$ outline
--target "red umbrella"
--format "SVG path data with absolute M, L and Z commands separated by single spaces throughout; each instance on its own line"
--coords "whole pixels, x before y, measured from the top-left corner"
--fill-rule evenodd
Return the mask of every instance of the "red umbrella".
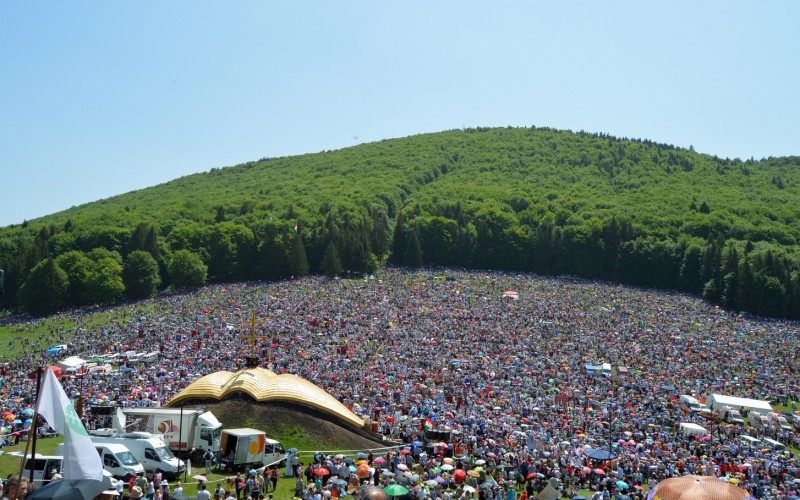
M 456 482 L 459 483 L 466 479 L 466 472 L 462 469 L 456 469 L 453 473 L 453 477 Z
M 594 473 L 598 475 L 604 475 L 606 474 L 604 470 L 602 469 L 596 468 L 598 469 L 594 469 Z
M 314 474 L 317 475 L 321 476 L 330 475 L 330 471 L 327 469 L 323 467 L 321 467 L 314 470 Z
M 537 473 L 535 472 L 531 472 L 533 473 L 529 473 L 526 477 L 526 481 L 527 479 L 529 481 L 534 479 L 537 477 Z

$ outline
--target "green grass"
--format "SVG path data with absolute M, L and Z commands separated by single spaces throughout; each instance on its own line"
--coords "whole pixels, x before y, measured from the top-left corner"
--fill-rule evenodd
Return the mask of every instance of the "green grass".
M 0 326 L 0 358 L 13 359 L 19 357 L 23 352 L 27 355 L 32 353 L 20 348 L 24 340 L 34 339 L 38 340 L 42 351 L 52 346 L 69 342 L 73 337 L 75 328 L 79 325 L 74 319 L 54 317 L 37 322 L 35 328 L 27 329 L 15 327 Z M 104 326 L 109 320 L 108 313 L 85 315 L 82 321 L 81 327 L 89 329 Z M 62 335 L 56 332 L 63 332 Z
M 76 327 L 99 330 L 112 320 L 120 321 L 124 324 L 131 320 L 155 311 L 158 305 L 152 302 L 140 304 L 136 304 L 131 311 L 127 306 L 120 307 L 97 313 L 86 314 L 78 320 L 65 316 L 54 316 L 37 320 L 30 329 L 25 323 L 11 327 L 5 326 L 0 326 L 0 359 L 11 359 L 18 358 L 23 352 L 27 355 L 32 353 L 22 348 L 22 341 L 36 339 L 42 351 L 55 345 L 67 343 L 72 339 Z
M 21 440 L 18 445 L 12 446 L 7 446 L 2 449 L 3 453 L 0 457 L 0 477 L 5 478 L 12 474 L 16 476 L 19 472 L 21 464 L 21 458 L 10 456 L 9 454 L 16 451 L 25 452 L 27 442 Z M 36 453 L 42 455 L 55 455 L 55 450 L 58 444 L 63 443 L 63 437 L 59 436 L 54 438 L 39 439 L 36 443 Z

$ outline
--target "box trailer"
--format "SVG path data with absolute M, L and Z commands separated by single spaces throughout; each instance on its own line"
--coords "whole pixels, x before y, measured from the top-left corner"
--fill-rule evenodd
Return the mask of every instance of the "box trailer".
M 221 453 L 228 469 L 234 469 L 254 467 L 258 468 L 264 465 L 264 457 L 266 441 L 266 436 L 265 432 L 255 429 L 249 428 L 240 428 L 236 429 L 226 429 L 222 431 L 221 440 Z
M 143 432 L 163 435 L 164 441 L 172 452 L 178 457 L 191 459 L 193 464 L 198 465 L 203 463 L 203 456 L 208 449 L 216 454 L 220 448 L 222 425 L 212 413 L 199 408 L 161 408 L 146 407 L 119 409 L 114 419 L 114 427 L 119 434 L 131 432 Z

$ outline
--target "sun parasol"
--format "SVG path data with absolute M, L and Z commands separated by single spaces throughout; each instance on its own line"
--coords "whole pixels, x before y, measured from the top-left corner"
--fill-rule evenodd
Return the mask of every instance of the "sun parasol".
M 407 495 L 408 489 L 399 484 L 395 483 L 389 485 L 382 490 L 390 497 Z
M 712 476 L 689 475 L 676 478 L 669 478 L 659 482 L 656 486 L 648 495 L 648 500 L 742 500 L 749 498 L 747 491 L 736 486 L 722 481 Z

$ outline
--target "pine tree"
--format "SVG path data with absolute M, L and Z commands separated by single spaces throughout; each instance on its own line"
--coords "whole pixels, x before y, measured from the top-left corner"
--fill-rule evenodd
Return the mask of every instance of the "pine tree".
M 419 239 L 418 231 L 416 227 L 414 227 L 409 235 L 406 248 L 403 257 L 404 264 L 411 267 L 420 267 L 423 263 L 423 254 Z
M 340 275 L 343 270 L 342 263 L 337 249 L 334 243 L 330 242 L 326 248 L 320 267 L 324 274 L 329 277 L 334 277 Z

